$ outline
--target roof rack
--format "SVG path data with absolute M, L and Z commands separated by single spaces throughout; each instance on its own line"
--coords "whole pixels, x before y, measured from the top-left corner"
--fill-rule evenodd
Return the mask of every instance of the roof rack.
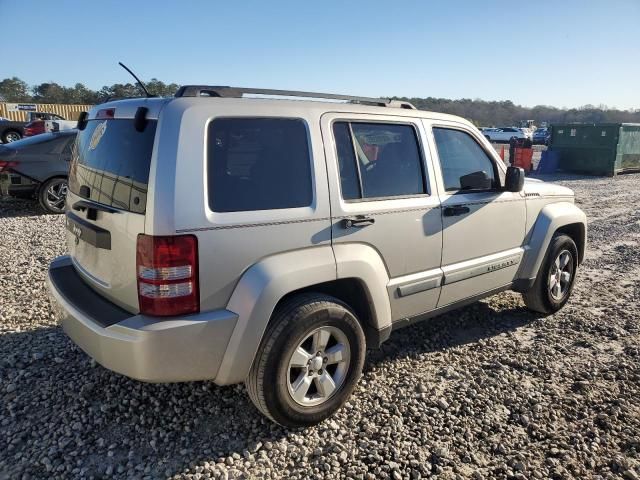
M 277 96 L 297 97 L 338 100 L 359 104 L 410 109 L 416 109 L 411 103 L 403 101 L 393 100 L 386 98 L 375 98 L 311 92 L 268 89 L 232 87 L 228 86 L 185 85 L 179 88 L 174 97 L 199 97 L 203 96 L 227 98 L 242 98 L 245 94 L 254 95 Z

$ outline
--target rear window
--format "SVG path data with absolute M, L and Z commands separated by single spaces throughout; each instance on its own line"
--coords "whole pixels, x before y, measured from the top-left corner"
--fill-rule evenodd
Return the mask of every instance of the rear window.
M 211 211 L 222 212 L 253 211 L 303 207 L 311 205 L 313 199 L 310 156 L 307 130 L 303 121 L 299 119 L 275 118 L 219 118 L 210 122 L 208 129 L 208 200 Z
M 83 131 L 79 132 L 73 149 L 69 180 L 69 189 L 79 196 L 83 187 L 87 187 L 89 192 L 88 199 L 120 209 L 138 213 L 145 213 L 150 166 L 157 121 L 149 120 L 143 133 L 136 131 L 133 119 L 114 119 L 112 120 L 91 120 Z

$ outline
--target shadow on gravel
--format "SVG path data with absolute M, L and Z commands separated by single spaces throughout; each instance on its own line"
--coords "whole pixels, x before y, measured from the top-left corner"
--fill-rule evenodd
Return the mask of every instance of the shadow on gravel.
M 16 199 L 18 198 L 0 196 L 0 218 L 12 218 L 38 216 L 45 215 L 45 213 L 36 200 Z
M 0 473 L 5 469 L 14 478 L 26 473 L 36 478 L 43 478 L 54 472 L 63 472 L 67 475 L 128 478 L 147 475 L 156 478 L 182 473 L 206 462 L 215 463 L 219 458 L 240 455 L 248 456 L 259 448 L 278 448 L 278 441 L 292 433 L 272 423 L 259 414 L 250 402 L 243 386 L 219 387 L 210 382 L 196 382 L 177 384 L 149 384 L 131 380 L 97 365 L 73 344 L 59 328 L 52 327 L 26 332 L 0 334 Z M 380 362 L 452 348 L 511 331 L 528 324 L 537 318 L 523 308 L 496 311 L 483 302 L 395 332 L 381 349 L 369 352 L 365 371 Z
M 527 174 L 527 178 L 533 178 L 541 180 L 547 182 L 562 181 L 583 180 L 591 180 L 595 181 L 609 178 L 611 178 L 603 175 L 599 176 L 593 175 L 586 175 L 567 172 L 550 173 L 540 174 L 533 172 Z
M 365 370 L 383 361 L 420 354 L 444 350 L 476 342 L 505 333 L 514 331 L 542 317 L 523 307 L 495 310 L 485 302 L 477 302 L 466 307 L 407 327 L 392 333 L 391 338 L 378 349 L 369 352 L 368 359 Z

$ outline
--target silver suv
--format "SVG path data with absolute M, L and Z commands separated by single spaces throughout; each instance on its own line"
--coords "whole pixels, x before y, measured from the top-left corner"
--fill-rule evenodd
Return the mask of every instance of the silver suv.
M 47 277 L 53 306 L 66 333 L 86 352 L 110 370 L 147 382 L 211 380 L 222 386 L 244 381 L 255 407 L 277 423 L 288 426 L 310 425 L 325 419 L 347 401 L 360 376 L 367 348 L 378 347 L 394 330 L 507 289 L 522 292 L 527 307 L 547 315 L 567 303 L 585 250 L 586 220 L 570 189 L 524 178 L 522 169 L 506 167 L 480 132 L 463 118 L 416 110 L 410 104 L 387 100 L 296 92 L 201 86 L 182 87 L 173 99 L 131 99 L 101 104 L 81 119 L 70 170 L 66 220 L 69 254 L 53 260 Z M 301 101 L 273 97 L 315 97 Z

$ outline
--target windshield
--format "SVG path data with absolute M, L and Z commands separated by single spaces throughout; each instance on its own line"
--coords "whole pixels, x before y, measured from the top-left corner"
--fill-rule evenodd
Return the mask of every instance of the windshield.
M 157 121 L 149 121 L 143 133 L 135 129 L 133 119 L 114 119 L 112 120 L 90 120 L 86 128 L 78 134 L 73 150 L 69 179 L 69 188 L 74 193 L 100 203 L 133 212 L 144 213 L 146 208 L 146 199 L 151 158 Z

